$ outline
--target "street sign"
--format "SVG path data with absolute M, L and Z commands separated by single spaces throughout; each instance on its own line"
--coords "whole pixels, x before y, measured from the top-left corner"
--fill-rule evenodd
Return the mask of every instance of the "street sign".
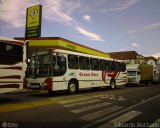
M 27 8 L 26 23 L 25 38 L 40 37 L 41 35 L 41 19 L 42 9 L 42 5 L 38 5 L 34 6 Z

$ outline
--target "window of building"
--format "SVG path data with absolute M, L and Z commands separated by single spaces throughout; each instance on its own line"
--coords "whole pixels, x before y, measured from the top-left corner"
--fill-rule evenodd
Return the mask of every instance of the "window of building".
M 154 71 L 154 77 L 156 77 L 157 73 L 156 75 L 156 71 Z
M 137 60 L 135 60 L 135 64 L 137 64 Z

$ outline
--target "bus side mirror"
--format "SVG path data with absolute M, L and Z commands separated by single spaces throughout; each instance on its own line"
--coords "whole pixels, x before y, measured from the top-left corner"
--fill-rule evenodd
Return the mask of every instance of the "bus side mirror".
M 25 74 L 25 79 L 28 75 L 27 76 L 28 72 L 28 71 L 26 69 Z

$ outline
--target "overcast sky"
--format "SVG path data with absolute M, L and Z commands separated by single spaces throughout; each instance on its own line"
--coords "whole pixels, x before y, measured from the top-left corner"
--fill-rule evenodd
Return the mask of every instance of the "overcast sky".
M 42 6 L 42 28 L 41 37 L 61 37 L 78 43 L 84 45 L 106 52 L 114 52 L 135 50 L 136 51 L 144 56 L 153 54 L 160 53 L 160 0 L 0 0 L 0 36 L 11 37 L 24 37 L 26 14 L 26 8 L 34 5 L 41 4 Z

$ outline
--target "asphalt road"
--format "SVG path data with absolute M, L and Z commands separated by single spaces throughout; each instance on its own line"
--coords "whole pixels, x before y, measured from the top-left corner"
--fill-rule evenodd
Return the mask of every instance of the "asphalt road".
M 104 89 L 100 89 L 96 91 L 86 90 L 74 95 L 69 95 L 65 93 L 59 93 L 51 95 L 46 91 L 25 91 L 16 93 L 2 94 L 0 96 L 0 117 L 1 127 L 5 127 L 32 128 L 80 128 L 78 127 L 87 128 L 91 128 L 98 127 L 96 128 L 133 127 L 138 127 L 143 128 L 152 127 L 156 127 L 160 128 L 160 85 L 151 85 L 153 86 L 134 87 L 130 87 L 113 90 Z

